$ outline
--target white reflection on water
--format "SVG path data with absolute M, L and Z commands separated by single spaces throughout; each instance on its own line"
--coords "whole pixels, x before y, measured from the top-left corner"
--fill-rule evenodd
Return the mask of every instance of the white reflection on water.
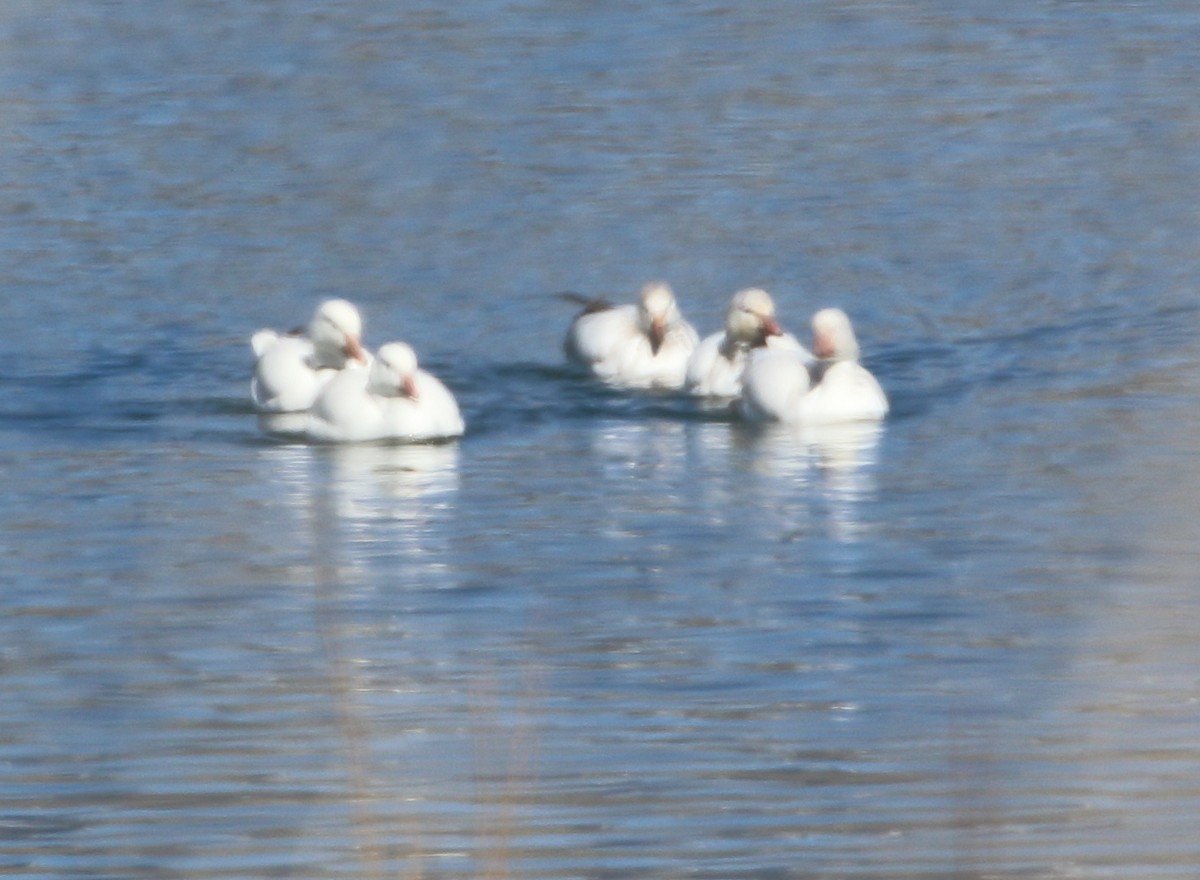
M 808 428 L 803 434 L 822 476 L 823 493 L 828 509 L 829 534 L 842 543 L 854 543 L 865 539 L 872 530 L 863 518 L 862 507 L 877 496 L 875 474 L 879 445 L 884 429 L 879 423 L 859 422 Z
M 315 504 L 332 503 L 332 508 L 320 512 L 347 518 L 421 520 L 431 505 L 443 504 L 459 487 L 459 451 L 457 445 L 355 445 L 316 447 L 300 444 L 269 446 L 262 455 L 271 462 L 277 483 L 285 488 L 287 501 L 308 516 Z M 331 496 L 328 502 L 319 501 L 327 493 Z
M 590 440 L 599 490 L 615 505 L 618 524 L 613 528 L 622 535 L 630 528 L 629 511 L 639 512 L 633 523 L 639 529 L 652 527 L 643 517 L 650 512 L 682 522 L 699 516 L 714 536 L 721 539 L 747 517 L 757 520 L 759 532 L 789 541 L 820 530 L 839 543 L 861 543 L 870 531 L 863 514 L 877 494 L 875 470 L 883 427 L 873 422 L 802 428 L 778 425 L 753 427 L 725 422 L 654 421 L 616 422 L 597 427 Z
M 875 471 L 883 426 L 876 423 L 854 423 L 814 427 L 772 425 L 752 427 L 715 423 L 696 426 L 690 451 L 694 472 L 708 475 L 699 489 L 705 496 L 705 508 L 718 525 L 731 515 L 736 515 L 746 500 L 769 512 L 784 538 L 804 534 L 814 526 L 814 504 L 824 509 L 820 518 L 834 539 L 845 543 L 861 540 L 865 531 L 862 515 L 863 505 L 877 496 Z
M 618 421 L 598 427 L 592 435 L 592 445 L 600 472 L 605 479 L 653 478 L 659 480 L 681 475 L 688 464 L 682 452 L 685 447 L 685 426 L 679 422 L 655 420 L 646 422 Z
M 332 475 L 338 501 L 338 514 L 345 517 L 374 519 L 383 518 L 412 522 L 426 521 L 430 509 L 444 503 L 459 487 L 459 450 L 457 445 L 421 445 L 351 445 L 334 447 L 328 450 L 332 464 Z
M 312 564 L 324 581 L 332 577 L 345 581 L 366 579 L 372 564 L 386 563 L 391 571 L 412 573 L 415 566 L 425 578 L 448 554 L 445 535 L 437 524 L 454 509 L 459 487 L 459 450 L 457 445 L 372 445 L 314 446 L 294 444 L 269 447 L 263 454 L 272 466 L 275 484 L 282 487 L 285 501 L 296 516 L 296 531 L 283 539 L 303 542 L 313 555 Z
M 317 482 L 315 451 L 308 446 L 297 444 L 293 445 L 273 445 L 264 448 L 261 454 L 270 478 L 263 483 L 282 491 L 282 500 L 295 514 L 306 528 L 313 513 L 312 489 Z
M 870 467 L 877 462 L 878 447 L 883 431 L 882 424 L 871 422 L 852 422 L 840 424 L 813 426 L 794 426 L 773 424 L 747 432 L 750 444 L 755 451 L 757 464 L 765 473 L 806 478 L 810 469 L 815 468 L 829 477 L 834 485 L 846 491 L 862 491 L 870 487 Z

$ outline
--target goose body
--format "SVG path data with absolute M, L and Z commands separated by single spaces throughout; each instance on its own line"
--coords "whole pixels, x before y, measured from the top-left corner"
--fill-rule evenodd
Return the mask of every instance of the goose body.
M 326 383 L 345 368 L 367 363 L 367 356 L 361 344 L 362 322 L 357 308 L 345 300 L 327 300 L 320 305 L 304 334 L 281 334 L 273 330 L 260 330 L 251 337 L 251 346 L 256 358 L 250 396 L 257 410 L 264 413 L 290 413 L 308 410 Z
M 571 322 L 564 344 L 564 351 L 569 361 L 585 368 L 598 379 L 616 387 L 678 389 L 684 385 L 688 360 L 698 341 L 697 331 L 682 317 L 670 287 L 661 283 L 646 284 L 638 303 L 615 306 L 599 303 L 590 305 Z
M 823 424 L 854 421 L 881 421 L 889 411 L 888 401 L 879 383 L 869 371 L 856 361 L 840 361 L 827 365 L 819 379 L 800 400 L 797 421 L 806 424 Z
M 766 291 L 751 287 L 735 294 L 726 312 L 724 329 L 702 339 L 690 355 L 686 371 L 685 388 L 692 394 L 703 397 L 734 398 L 741 394 L 743 373 L 750 354 L 762 348 L 798 352 L 808 361 L 812 358 L 795 337 L 782 331 L 776 319 L 773 300 Z
M 735 412 L 745 420 L 755 422 L 773 421 L 798 422 L 800 417 L 800 403 L 811 388 L 809 368 L 810 360 L 805 354 L 794 350 L 764 348 L 755 351 L 748 356 L 741 380 L 741 395 L 734 403 Z
M 875 421 L 883 419 L 889 411 L 887 398 L 875 377 L 858 362 L 859 348 L 849 318 L 840 309 L 824 309 L 813 317 L 813 352 L 819 360 L 812 365 L 793 353 L 763 349 L 749 359 L 744 373 L 742 397 L 736 404 L 736 412 L 748 421 L 776 421 L 798 424 L 825 424 L 854 421 Z
M 455 398 L 440 380 L 418 367 L 417 358 L 411 347 L 404 343 L 394 342 L 380 347 L 368 370 L 344 371 L 331 379 L 318 396 L 306 421 L 304 433 L 312 441 L 344 443 L 383 441 L 421 442 L 457 437 L 463 434 L 465 425 Z

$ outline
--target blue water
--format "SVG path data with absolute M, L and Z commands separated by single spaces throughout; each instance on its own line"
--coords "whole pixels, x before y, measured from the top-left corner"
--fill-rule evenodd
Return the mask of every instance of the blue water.
M 1200 9 L 1189 3 L 562 3 L 40 2 L 0 8 L 0 314 L 6 364 L 0 387 L 0 873 L 27 878 L 235 877 L 810 878 L 1196 877 L 1200 872 L 1200 432 L 1200 230 L 1196 207 Z M 810 444 L 786 431 L 752 431 L 676 397 L 616 395 L 564 371 L 559 344 L 572 310 L 552 295 L 565 289 L 629 299 L 650 278 L 667 278 L 700 329 L 713 331 L 733 290 L 756 284 L 773 292 L 785 326 L 801 333 L 817 307 L 845 307 L 894 410 L 878 435 Z M 360 304 L 369 345 L 405 338 L 460 397 L 469 432 L 446 447 L 320 448 L 277 443 L 259 433 L 247 398 L 252 331 L 299 324 L 329 294 Z

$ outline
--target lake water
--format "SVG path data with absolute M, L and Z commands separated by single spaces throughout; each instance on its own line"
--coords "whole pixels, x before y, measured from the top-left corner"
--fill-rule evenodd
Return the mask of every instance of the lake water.
M 1194 3 L 930 2 L 343 2 L 29 0 L 0 8 L 0 310 L 6 365 L 0 386 L 0 873 L 24 878 L 1009 878 L 1200 877 L 1200 213 L 1200 7 Z M 878 434 L 848 438 L 749 430 L 673 396 L 630 397 L 598 389 L 564 371 L 560 343 L 572 309 L 552 295 L 565 289 L 628 299 L 651 278 L 669 279 L 690 319 L 710 333 L 738 287 L 766 286 L 796 332 L 825 304 L 845 307 L 894 410 Z M 469 427 L 461 442 L 439 447 L 309 448 L 264 438 L 247 403 L 251 331 L 299 324 L 330 294 L 359 303 L 369 345 L 405 338 L 458 395 Z

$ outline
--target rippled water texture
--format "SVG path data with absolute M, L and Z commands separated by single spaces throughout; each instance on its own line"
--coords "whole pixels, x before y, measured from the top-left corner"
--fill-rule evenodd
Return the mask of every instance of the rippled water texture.
M 1200 650 L 1198 248 L 1200 9 L 1193 3 L 1050 2 L 446 3 L 38 0 L 0 8 L 0 321 L 5 337 L 0 399 L 0 873 L 25 878 L 423 877 L 620 878 L 1180 878 L 1200 875 Z M 880 431 L 752 431 L 675 396 L 628 397 L 593 387 L 562 369 L 563 289 L 626 298 L 657 277 L 671 280 L 689 317 L 711 332 L 736 288 L 766 286 L 793 331 L 825 304 L 845 307 L 894 410 Z M 251 331 L 298 325 L 329 294 L 360 303 L 370 345 L 405 338 L 460 397 L 469 433 L 446 446 L 327 448 L 277 443 L 259 433 L 247 401 Z

